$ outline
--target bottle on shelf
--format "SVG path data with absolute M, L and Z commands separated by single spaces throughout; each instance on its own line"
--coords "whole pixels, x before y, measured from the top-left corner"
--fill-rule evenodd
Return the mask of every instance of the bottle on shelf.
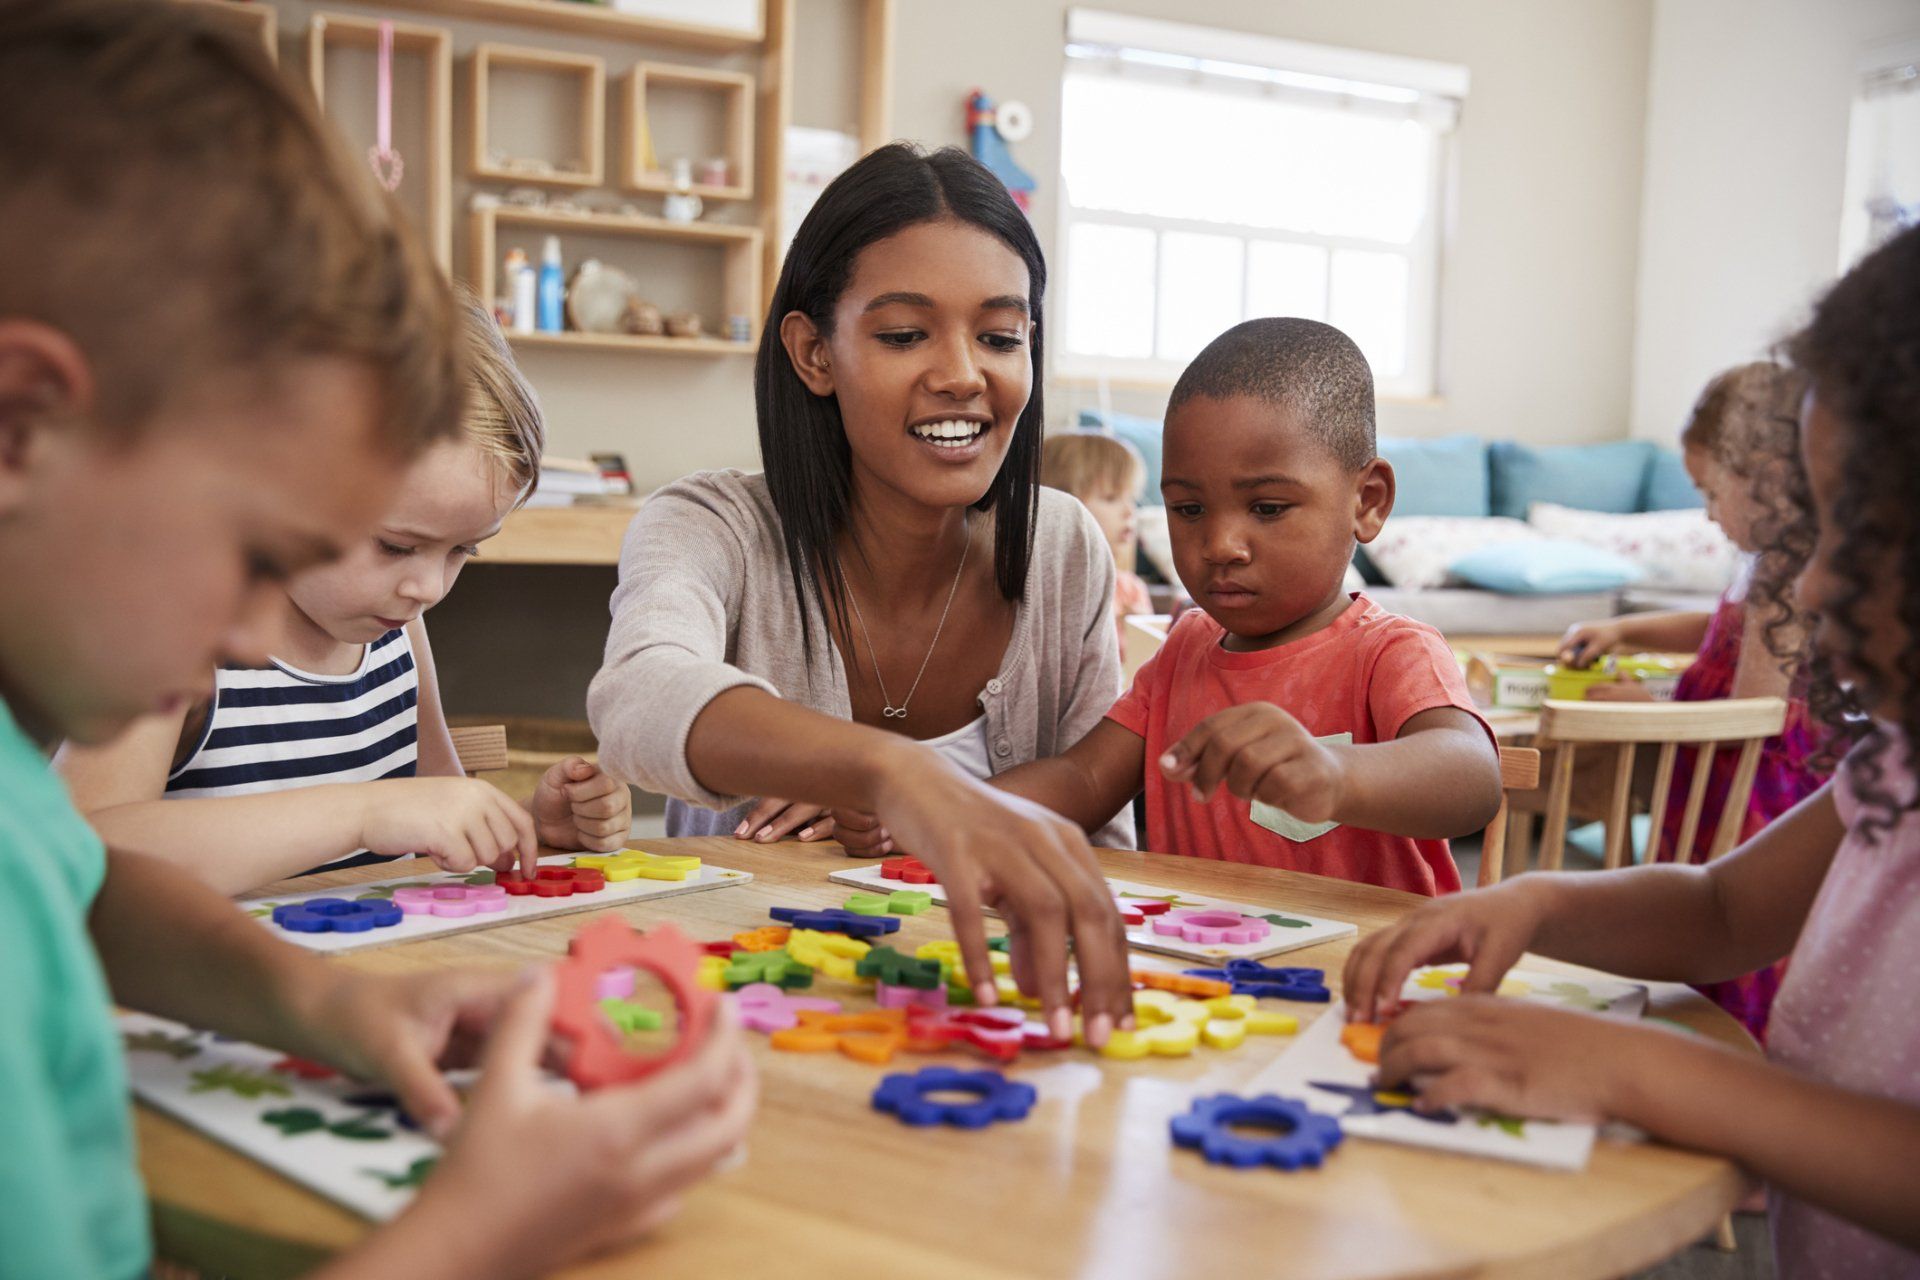
M 560 245 L 557 235 L 548 235 L 545 240 L 538 280 L 538 308 L 537 327 L 540 332 L 557 333 L 564 330 L 564 308 L 565 288 Z
M 532 333 L 536 330 L 537 310 L 537 292 L 535 272 L 524 251 L 516 247 L 508 251 L 505 260 L 505 275 L 508 288 L 510 328 L 517 333 Z

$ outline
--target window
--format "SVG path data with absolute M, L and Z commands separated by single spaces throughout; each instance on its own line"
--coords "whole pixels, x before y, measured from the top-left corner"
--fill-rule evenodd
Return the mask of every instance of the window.
M 1910 41 L 1904 46 L 1875 50 L 1862 60 L 1859 87 L 1852 106 L 1841 232 L 1840 271 L 1849 270 L 1863 255 L 1908 226 L 1920 225 L 1920 41 Z
M 1062 113 L 1061 335 L 1055 371 L 1070 378 L 1170 381 L 1211 338 L 1246 317 L 1292 314 L 1342 327 L 1367 353 L 1381 393 L 1420 397 L 1435 393 L 1435 317 L 1447 145 L 1468 80 L 1464 68 L 1081 10 L 1070 12 Z

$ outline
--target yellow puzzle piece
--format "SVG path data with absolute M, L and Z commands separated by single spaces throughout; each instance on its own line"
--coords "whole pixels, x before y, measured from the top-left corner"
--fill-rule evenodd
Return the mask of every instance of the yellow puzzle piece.
M 851 982 L 862 982 L 856 971 L 857 962 L 871 950 L 869 944 L 841 934 L 795 928 L 787 939 L 786 950 L 793 959 L 827 976 Z
M 628 848 L 613 854 L 580 856 L 575 858 L 572 865 L 577 868 L 601 870 L 609 882 L 629 881 L 638 878 L 674 881 L 683 881 L 699 871 L 702 861 L 697 857 L 685 855 L 656 855 Z

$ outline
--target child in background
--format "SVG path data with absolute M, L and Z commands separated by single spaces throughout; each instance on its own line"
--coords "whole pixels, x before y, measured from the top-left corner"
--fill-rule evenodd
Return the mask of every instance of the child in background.
M 518 860 L 530 869 L 539 846 L 614 851 L 627 842 L 632 814 L 627 787 L 578 756 L 551 765 L 524 808 L 488 782 L 464 777 L 444 718 L 422 614 L 446 595 L 464 566 L 533 488 L 545 437 L 539 409 L 490 316 L 469 298 L 461 307 L 461 335 L 471 375 L 459 436 L 430 446 L 406 474 L 382 524 L 335 563 L 300 574 L 286 583 L 270 621 L 270 663 L 263 668 L 228 664 L 214 673 L 214 693 L 167 715 L 150 717 L 107 748 L 63 750 L 59 763 L 78 807 L 111 846 L 144 851 L 189 870 L 223 892 L 238 893 L 324 864 L 337 868 L 420 851 L 455 872 Z
M 1679 679 L 1675 701 L 1774 696 L 1789 701 L 1785 728 L 1762 748 L 1739 838 L 1749 839 L 1818 789 L 1830 768 L 1819 765 L 1829 738 L 1808 710 L 1800 657 L 1805 647 L 1805 624 L 1788 599 L 1793 578 L 1804 565 L 1806 549 L 1785 535 L 1809 517 L 1797 418 L 1805 387 L 1803 375 L 1763 361 L 1730 369 L 1709 382 L 1681 435 L 1685 465 L 1707 500 L 1708 514 L 1748 557 L 1714 613 L 1684 612 L 1639 614 L 1571 627 L 1562 642 L 1561 661 L 1581 667 L 1617 650 L 1699 651 L 1697 659 Z M 1704 862 L 1715 834 L 1710 823 L 1702 823 L 1691 849 L 1678 850 L 1697 752 L 1689 747 L 1678 755 L 1668 803 L 1660 820 L 1659 860 Z M 1764 1043 L 1767 1014 L 1784 971 L 1778 965 L 1701 988 Z M 1737 771 L 1737 752 L 1718 752 L 1710 768 L 1704 813 L 1719 814 Z M 1638 681 L 1624 680 L 1590 688 L 1590 700 L 1644 700 L 1652 697 Z
M 1539 873 L 1426 906 L 1357 945 L 1343 975 L 1350 1016 L 1372 1020 L 1391 1013 L 1410 969 L 1429 962 L 1470 961 L 1463 991 L 1490 993 L 1524 950 L 1641 979 L 1707 982 L 1793 957 L 1774 1004 L 1766 1060 L 1659 1027 L 1480 996 L 1434 1002 L 1399 1013 L 1384 1036 L 1378 1074 L 1382 1088 L 1417 1083 L 1423 1110 L 1473 1104 L 1520 1116 L 1624 1120 L 1660 1140 L 1729 1156 L 1767 1184 L 1779 1276 L 1920 1276 L 1920 984 L 1920 790 L 1911 745 L 1920 737 L 1920 693 L 1911 659 L 1920 600 L 1920 289 L 1920 229 L 1909 229 L 1868 256 L 1828 293 L 1787 353 L 1813 383 L 1801 420 L 1818 535 L 1795 590 L 1798 603 L 1817 617 L 1813 643 L 1834 666 L 1816 676 L 1815 705 L 1871 717 L 1869 733 L 1830 783 L 1733 853 L 1704 866 L 1656 865 L 1605 872 Z
M 0 434 L 0 974 L 0 1097 L 0 1276 L 82 1280 L 145 1275 L 153 1259 L 114 1002 L 274 1047 L 392 1087 L 409 1113 L 451 1146 L 408 1210 L 321 1269 L 339 1279 L 531 1276 L 642 1231 L 737 1145 L 754 1104 L 750 1066 L 730 1025 L 689 1062 L 643 1083 L 577 1096 L 549 1088 L 538 1067 L 549 1046 L 551 978 L 476 972 L 381 976 L 335 965 L 271 937 L 198 881 L 141 854 L 106 849 L 73 808 L 43 752 L 55 738 L 100 742 L 161 705 L 191 697 L 223 656 L 262 662 L 275 583 L 363 539 L 417 452 L 454 432 L 464 388 L 447 288 L 415 238 L 258 46 L 221 34 L 189 7 L 141 0 L 0 0 Z M 490 1031 L 480 1081 L 464 1106 L 440 1072 Z
M 1178 575 L 1200 608 L 1183 617 L 1103 722 L 1063 755 L 999 775 L 992 781 L 1095 830 L 1145 786 L 1149 849 L 1305 871 L 1432 895 L 1461 887 L 1446 839 L 1484 827 L 1501 799 L 1499 769 L 1491 733 L 1476 713 L 1453 655 L 1439 633 L 1343 590 L 1355 543 L 1373 539 L 1392 508 L 1392 468 L 1375 454 L 1373 384 L 1365 358 L 1343 333 L 1322 323 L 1290 318 L 1247 321 L 1214 340 L 1183 373 L 1169 400 L 1162 484 Z
M 1117 572 L 1114 600 L 1115 623 L 1124 649 L 1125 617 L 1151 613 L 1151 602 L 1145 582 L 1132 570 L 1137 550 L 1136 504 L 1146 478 L 1144 462 L 1130 445 L 1114 437 L 1090 430 L 1049 434 L 1042 449 L 1041 484 L 1069 492 L 1091 511 L 1114 556 Z

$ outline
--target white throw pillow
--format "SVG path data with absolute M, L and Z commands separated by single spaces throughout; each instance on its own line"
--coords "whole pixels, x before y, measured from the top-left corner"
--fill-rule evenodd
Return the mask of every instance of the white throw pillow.
M 1542 502 L 1530 505 L 1528 522 L 1545 537 L 1572 540 L 1609 551 L 1632 562 L 1642 570 L 1641 587 L 1704 593 L 1721 593 L 1732 581 L 1741 553 L 1700 508 L 1627 514 L 1599 513 Z
M 1465 554 L 1491 544 L 1524 539 L 1538 539 L 1541 535 L 1524 521 L 1503 517 L 1410 516 L 1389 518 L 1376 539 L 1365 546 L 1369 557 L 1392 586 L 1399 588 L 1436 588 L 1449 582 L 1449 565 Z

